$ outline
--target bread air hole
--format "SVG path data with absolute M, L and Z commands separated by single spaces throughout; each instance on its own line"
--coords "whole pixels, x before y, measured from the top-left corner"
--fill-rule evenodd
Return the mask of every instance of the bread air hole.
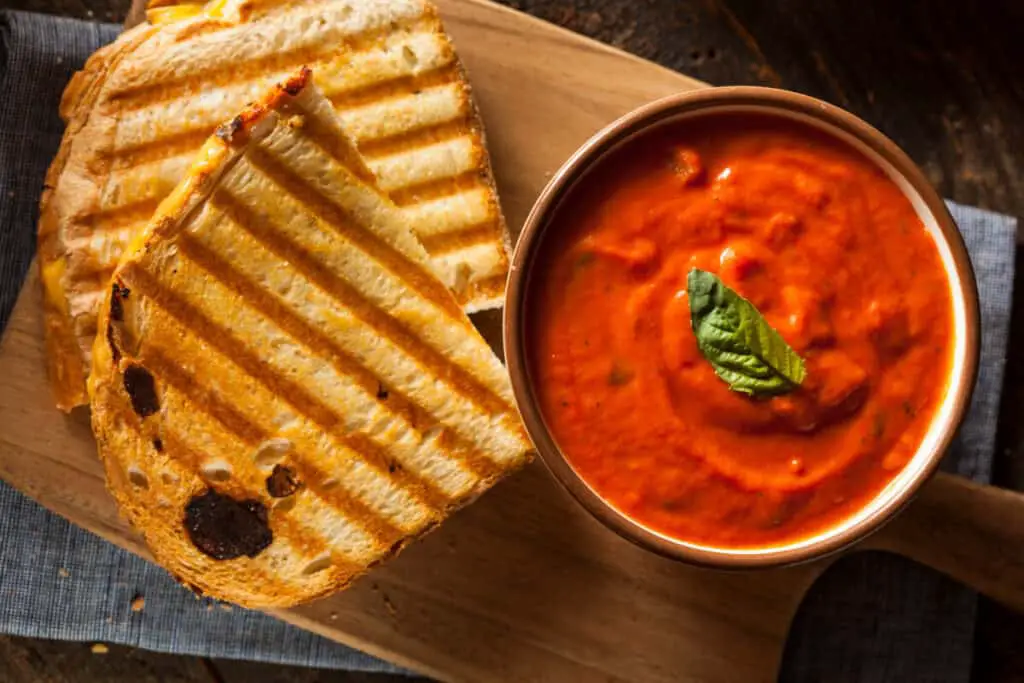
M 279 499 L 273 506 L 273 510 L 284 513 L 291 511 L 295 506 L 298 497 L 293 495 L 286 498 Z
M 409 68 L 414 69 L 419 65 L 419 58 L 409 46 L 403 46 L 402 53 L 403 58 Z
M 464 263 L 460 263 L 455 267 L 454 280 L 451 287 L 452 291 L 458 295 L 464 295 L 469 286 L 472 272 L 469 266 Z
M 323 571 L 331 566 L 332 561 L 330 556 L 322 556 L 310 562 L 303 570 L 303 574 L 308 576 Z
M 293 445 L 288 439 L 282 438 L 272 438 L 261 443 L 254 454 L 254 461 L 257 466 L 263 468 L 271 468 L 282 460 L 291 452 Z
M 127 469 L 127 475 L 130 483 L 138 488 L 147 489 L 149 488 L 149 480 L 145 473 L 133 466 Z
M 211 481 L 222 482 L 229 480 L 232 475 L 232 470 L 230 464 L 221 460 L 206 462 L 201 466 L 201 471 L 204 477 Z
M 132 296 L 131 289 L 121 282 L 116 282 L 112 285 L 111 300 L 111 313 L 107 333 L 108 340 L 111 344 L 115 359 L 123 353 L 134 357 L 138 355 L 144 326 L 142 311 L 143 305 L 138 296 Z M 115 340 L 117 348 L 113 348 Z

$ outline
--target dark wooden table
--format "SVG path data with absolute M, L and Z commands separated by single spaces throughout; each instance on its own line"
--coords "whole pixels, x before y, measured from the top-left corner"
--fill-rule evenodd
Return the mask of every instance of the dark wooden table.
M 1024 213 L 1024 82 L 1018 75 L 1024 56 L 1020 27 L 1024 25 L 1024 3 L 1014 0 L 988 0 L 984 2 L 937 2 L 933 0 L 774 0 L 510 0 L 509 5 L 715 84 L 755 84 L 785 87 L 823 98 L 855 112 L 895 139 L 923 168 L 945 197 L 1021 217 Z M 104 656 L 93 654 L 88 645 L 0 638 L 0 680 L 14 683 L 44 681 L 243 681 L 247 683 L 333 681 L 387 683 L 388 678 L 159 655 L 114 647 Z M 1024 617 L 983 601 L 976 638 L 975 681 L 997 683 L 1024 681 Z M 1024 423 L 1018 418 L 1024 399 L 1024 357 L 1010 353 L 997 444 L 995 482 L 1024 491 Z M 116 22 L 122 21 L 130 0 L 0 0 L 0 6 Z M 1015 298 L 1010 349 L 1024 344 L 1024 293 Z M 1024 268 L 1021 252 L 1017 253 L 1018 272 Z

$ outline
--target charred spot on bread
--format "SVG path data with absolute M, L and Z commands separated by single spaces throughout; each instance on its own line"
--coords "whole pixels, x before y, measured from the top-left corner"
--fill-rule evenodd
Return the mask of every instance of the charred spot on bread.
M 132 364 L 125 369 L 123 379 L 124 387 L 131 401 L 133 410 L 141 417 L 147 417 L 159 412 L 159 399 L 157 393 L 155 380 L 153 376 L 147 369 L 140 365 Z
M 239 115 L 217 128 L 216 132 L 216 136 L 227 142 L 231 142 L 235 136 L 244 128 L 245 120 L 243 116 Z
M 117 322 L 123 322 L 124 318 L 124 313 L 123 300 L 128 298 L 130 294 L 130 289 L 115 281 L 112 285 L 112 289 L 110 307 L 110 320 Z
M 121 352 L 117 344 L 115 334 L 114 327 L 112 322 L 108 322 L 106 333 L 107 342 L 110 348 L 112 359 L 115 365 L 119 363 L 121 358 Z
M 266 480 L 266 486 L 269 494 L 275 498 L 284 498 L 292 495 L 299 489 L 301 485 L 293 470 L 280 464 L 276 464 L 271 473 Z
M 123 301 L 130 295 L 130 289 L 115 280 L 112 284 L 110 304 L 110 314 L 106 330 L 106 338 L 111 351 L 112 359 L 115 364 L 119 363 L 122 356 L 121 351 L 117 343 L 117 337 L 114 327 L 114 323 L 123 323 L 125 314 Z
M 387 400 L 389 396 L 389 393 L 387 389 L 382 383 L 378 383 L 378 390 L 376 396 L 378 400 Z
M 307 84 L 311 74 L 311 69 L 307 66 L 303 66 L 299 73 L 289 78 L 286 82 L 282 84 L 282 88 L 289 96 L 297 96 Z
M 164 448 L 163 444 L 162 439 L 158 438 L 154 438 L 152 442 L 154 449 L 158 452 L 162 452 Z
M 229 560 L 245 556 L 254 558 L 271 544 L 273 537 L 267 521 L 267 511 L 265 506 L 257 500 L 238 500 L 209 489 L 203 493 L 195 496 L 186 505 L 183 523 L 190 540 L 199 551 L 215 560 Z

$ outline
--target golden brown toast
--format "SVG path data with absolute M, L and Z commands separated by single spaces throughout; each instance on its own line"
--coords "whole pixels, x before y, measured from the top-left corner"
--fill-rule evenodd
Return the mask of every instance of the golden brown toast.
M 506 371 L 435 273 L 428 255 L 412 234 L 408 216 L 381 191 L 344 134 L 328 100 L 311 85 L 304 69 L 219 129 L 118 266 L 102 304 L 89 384 L 94 426 L 110 489 L 126 517 L 144 536 L 156 560 L 182 581 L 207 594 L 250 607 L 292 605 L 337 590 L 429 529 L 528 459 L 529 444 L 514 408 Z
M 494 187 L 483 131 L 465 76 L 434 8 L 422 0 L 217 0 L 208 4 L 156 7 L 149 14 L 159 25 L 138 26 L 92 59 L 69 87 L 62 110 L 69 118 L 69 128 L 49 177 L 41 208 L 40 260 L 47 304 L 47 335 L 52 379 L 59 406 L 67 410 L 85 401 L 84 378 L 96 325 L 96 309 L 124 247 L 181 178 L 200 146 L 220 123 L 300 66 L 309 64 L 379 184 L 407 215 L 413 230 L 430 255 L 441 278 L 468 312 L 501 306 L 507 269 L 507 233 Z

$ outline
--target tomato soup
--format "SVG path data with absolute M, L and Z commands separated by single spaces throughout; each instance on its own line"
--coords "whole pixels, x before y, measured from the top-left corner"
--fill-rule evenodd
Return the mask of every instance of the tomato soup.
M 936 243 L 899 187 L 861 153 L 831 136 L 792 120 L 764 115 L 716 115 L 697 118 L 631 142 L 584 178 L 558 208 L 530 284 L 527 334 L 530 371 L 547 427 L 572 466 L 604 499 L 640 524 L 679 540 L 723 548 L 764 548 L 793 542 L 827 530 L 867 505 L 913 457 L 944 397 L 953 364 L 953 310 L 949 280 Z M 688 275 L 696 269 L 710 273 L 748 302 L 803 361 L 803 380 L 782 395 L 745 396 L 721 378 L 698 346 L 687 289 Z

